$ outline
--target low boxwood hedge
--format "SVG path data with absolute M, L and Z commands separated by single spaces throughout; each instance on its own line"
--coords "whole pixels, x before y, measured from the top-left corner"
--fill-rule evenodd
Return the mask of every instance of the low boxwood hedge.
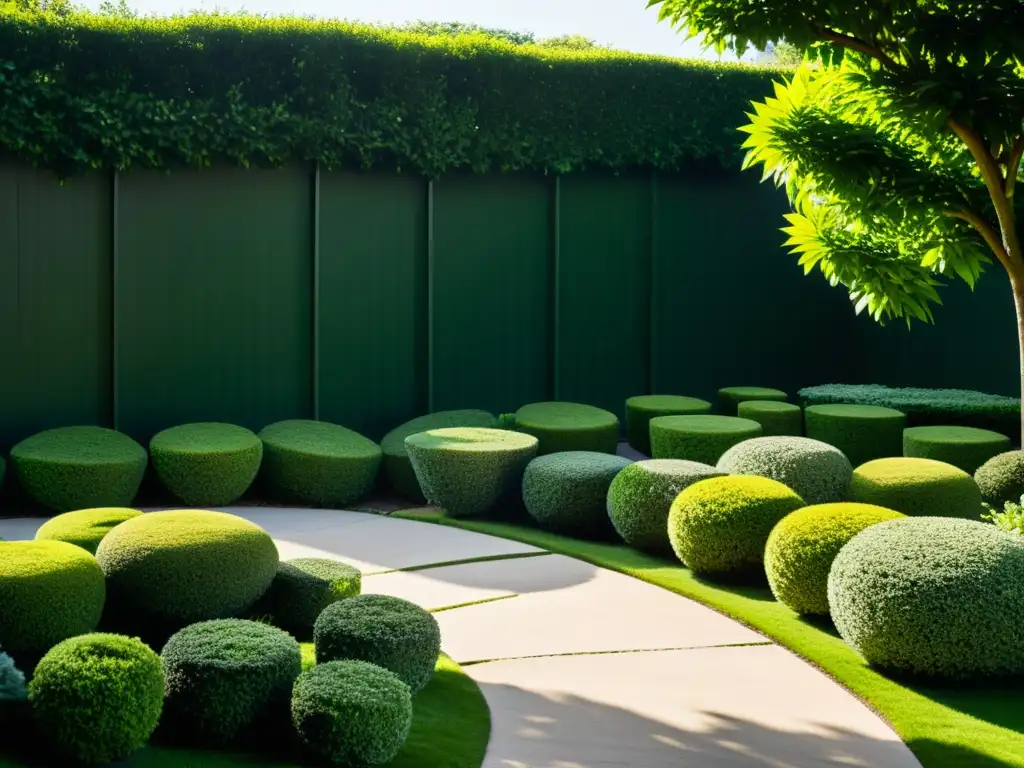
M 894 409 L 875 406 L 851 404 L 809 405 L 805 410 L 805 426 L 807 436 L 835 446 L 845 453 L 853 465 L 857 466 L 875 459 L 901 456 L 903 452 L 903 434 L 907 421 L 905 414 Z
M 335 602 L 361 594 L 362 574 L 356 567 L 338 561 L 321 558 L 299 558 L 280 563 L 275 577 L 267 591 L 248 612 L 252 617 L 267 621 L 304 641 L 311 641 L 316 620 L 325 608 Z
M 750 475 L 770 478 L 790 487 L 809 505 L 837 502 L 846 497 L 853 469 L 847 457 L 838 449 L 820 441 L 795 436 L 758 437 L 742 442 L 729 449 L 717 463 L 717 468 L 725 474 Z
M 758 387 L 726 387 L 718 390 L 718 404 L 720 413 L 729 416 L 737 416 L 739 403 L 749 401 L 771 401 L 784 402 L 788 401 L 788 395 L 784 391 L 772 388 Z
M 643 395 L 632 397 L 626 400 L 625 408 L 627 440 L 630 446 L 644 455 L 651 456 L 650 422 L 653 418 L 671 415 L 691 415 L 710 414 L 713 405 L 706 400 L 676 395 Z
M 934 516 L 979 519 L 983 512 L 981 493 L 973 478 L 958 468 L 942 462 L 917 458 L 887 458 L 869 462 L 855 469 L 850 483 L 850 500 L 889 508 L 910 516 Z
M 620 426 L 618 418 L 610 412 L 590 405 L 568 402 L 541 402 L 523 406 L 515 414 L 515 429 L 538 438 L 538 455 L 572 451 L 587 451 L 614 454 L 617 450 L 620 434 Z
M 544 528 L 577 536 L 599 536 L 610 532 L 611 526 L 607 508 L 608 490 L 614 478 L 632 462 L 619 456 L 592 452 L 563 452 L 535 458 L 527 467 L 522 482 L 523 500 L 529 514 Z
M 224 506 L 234 503 L 247 491 L 257 475 L 263 456 L 263 443 L 256 434 L 242 427 L 220 423 L 193 423 L 170 428 L 155 435 L 150 442 L 150 453 L 154 469 L 162 483 L 178 498 L 188 505 L 205 506 Z
M 1016 450 L 1002 453 L 988 460 L 975 472 L 974 477 L 980 489 L 984 502 L 1000 510 L 1006 502 L 1019 503 L 1024 495 L 1024 451 Z
M 42 525 L 37 531 L 35 540 L 49 540 L 62 541 L 76 545 L 94 555 L 103 538 L 117 525 L 142 514 L 139 510 L 127 508 L 101 508 L 74 511 L 53 517 Z
M 786 402 L 754 400 L 739 402 L 737 409 L 737 417 L 754 420 L 761 425 L 764 436 L 803 436 L 803 412 L 800 406 Z
M 668 416 L 653 418 L 650 423 L 652 454 L 655 459 L 676 459 L 714 465 L 729 448 L 746 440 L 761 436 L 763 427 L 757 422 L 732 416 L 706 415 L 690 416 Z
M 925 426 L 906 429 L 903 433 L 903 456 L 932 459 L 951 464 L 972 475 L 988 460 L 1008 450 L 1011 444 L 1010 437 L 996 432 L 969 427 L 947 426 Z

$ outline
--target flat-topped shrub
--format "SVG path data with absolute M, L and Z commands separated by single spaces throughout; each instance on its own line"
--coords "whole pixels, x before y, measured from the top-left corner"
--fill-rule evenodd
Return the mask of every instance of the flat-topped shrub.
M 586 452 L 564 452 L 539 457 L 531 461 L 525 471 L 522 484 L 523 498 L 527 511 L 542 527 L 578 536 L 599 536 L 610 531 L 611 526 L 606 507 L 609 488 L 616 476 L 631 463 L 628 459 L 604 453 Z
M 610 412 L 590 405 L 568 402 L 541 402 L 523 406 L 515 413 L 515 429 L 538 438 L 538 455 L 572 451 L 588 451 L 612 454 L 616 452 L 620 436 L 620 426 L 618 418 Z
M 926 458 L 945 462 L 953 465 L 972 475 L 988 460 L 1008 450 L 1011 443 L 1010 438 L 1000 433 L 970 427 L 950 426 L 923 426 L 906 429 L 903 434 L 903 454 L 908 457 Z
M 58 515 L 45 522 L 37 531 L 35 540 L 48 540 L 63 541 L 80 547 L 91 554 L 95 553 L 101 541 L 114 527 L 127 520 L 137 517 L 143 513 L 139 510 L 128 508 L 99 508 L 73 511 Z
M 337 601 L 360 594 L 362 582 L 362 573 L 353 566 L 338 561 L 321 558 L 299 558 L 280 563 L 276 574 L 269 588 L 248 613 L 254 617 L 267 620 L 303 641 L 311 640 L 316 620 L 326 607 Z
M 732 416 L 710 415 L 684 416 L 659 416 L 650 421 L 652 454 L 655 459 L 676 459 L 714 465 L 728 449 L 741 442 L 761 436 L 762 428 L 758 422 Z
M 851 478 L 850 500 L 885 507 L 913 516 L 943 516 L 979 519 L 983 511 L 981 493 L 973 477 L 952 465 L 930 459 L 910 458 L 888 458 L 869 462 L 856 468 Z
M 791 488 L 809 505 L 841 501 L 847 493 L 853 469 L 847 457 L 838 449 L 825 443 L 807 438 L 791 436 L 753 438 L 738 444 L 727 451 L 717 463 L 717 468 L 725 474 L 758 476 L 773 479 Z
M 764 436 L 803 436 L 803 412 L 800 406 L 787 402 L 764 400 L 748 400 L 737 404 L 737 417 L 754 420 L 761 425 Z
M 1007 502 L 1019 503 L 1024 493 L 1024 451 L 1016 450 L 1002 453 L 988 460 L 975 472 L 974 477 L 980 489 L 984 502 L 1000 509 Z
M 738 404 L 747 401 L 771 401 L 784 402 L 788 400 L 787 393 L 778 389 L 762 387 L 742 387 L 726 387 L 718 390 L 718 407 L 721 414 L 729 416 L 736 416 L 738 412 Z
M 650 430 L 650 420 L 660 416 L 675 415 L 690 415 L 709 414 L 712 407 L 711 403 L 701 399 L 675 395 L 644 395 L 627 398 L 625 406 L 627 440 L 630 446 L 648 457 L 651 453 Z
M 188 505 L 205 506 L 224 506 L 234 503 L 248 490 L 258 472 L 263 454 L 263 444 L 258 436 L 249 430 L 235 425 L 219 423 L 193 423 L 170 428 L 155 435 L 150 442 L 150 453 L 154 469 L 163 484 L 178 498 Z
M 907 421 L 905 414 L 897 410 L 878 406 L 851 404 L 810 405 L 804 410 L 806 436 L 835 446 L 846 454 L 854 466 L 882 458 L 903 456 L 903 434 Z

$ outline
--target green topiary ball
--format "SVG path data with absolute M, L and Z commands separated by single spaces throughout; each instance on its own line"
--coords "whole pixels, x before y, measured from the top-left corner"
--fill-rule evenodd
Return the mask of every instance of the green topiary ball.
M 534 436 L 505 430 L 474 428 L 446 428 L 417 434 L 406 438 L 407 451 L 426 499 L 452 516 L 465 516 L 483 513 L 519 493 L 525 468 L 536 455 L 538 442 Z
M 997 432 L 969 427 L 955 426 L 920 426 L 906 429 L 903 433 L 903 454 L 908 457 L 924 458 L 942 461 L 957 467 L 970 474 L 974 474 L 980 466 L 993 457 L 1008 450 L 1011 444 L 1010 438 Z
M 160 658 L 139 639 L 109 634 L 86 634 L 66 640 L 52 648 L 40 662 L 29 685 L 29 698 L 38 729 L 46 743 L 65 758 L 91 765 L 105 765 L 126 757 L 144 745 L 157 726 L 163 706 L 164 678 Z
M 88 508 L 129 506 L 135 498 L 142 481 L 148 461 L 146 451 L 128 436 L 108 429 L 90 426 L 53 429 L 39 433 L 17 444 L 11 451 L 11 458 L 21 486 L 32 500 L 57 512 Z
M 738 405 L 743 402 L 750 401 L 773 401 L 784 402 L 788 400 L 788 394 L 778 389 L 759 387 L 727 387 L 718 390 L 718 403 L 720 412 L 725 415 L 736 416 L 738 412 Z
M 250 616 L 265 618 L 274 625 L 283 629 L 304 641 L 312 639 L 314 624 L 323 610 L 334 602 L 360 594 L 362 581 L 360 570 L 348 564 L 323 558 L 301 558 L 280 563 L 275 577 L 266 593 L 249 611 Z
M 764 436 L 803 436 L 803 412 L 800 406 L 785 402 L 751 400 L 738 403 L 737 416 L 757 422 L 761 425 Z
M 763 572 L 763 561 L 766 543 L 773 528 L 787 515 L 806 504 L 792 489 L 774 480 L 751 476 L 729 476 L 705 480 L 690 486 L 679 495 L 671 507 L 668 523 L 668 534 L 673 549 L 679 559 L 695 573 L 714 575 L 743 575 Z
M 879 458 L 896 457 L 902 455 L 902 435 L 907 422 L 906 416 L 898 410 L 877 406 L 846 404 L 827 404 L 806 407 L 804 414 L 807 436 L 837 447 L 848 457 L 854 466 Z
M 91 632 L 97 628 L 103 611 L 106 591 L 103 573 L 95 558 L 80 547 L 61 541 L 0 542 L 0 645 L 17 659 L 23 653 L 35 658 L 66 638 Z
M 410 690 L 396 675 L 371 663 L 355 660 L 342 660 L 317 665 L 299 676 L 293 689 L 291 706 L 292 720 L 299 738 L 308 749 L 337 765 L 364 768 L 388 763 L 395 758 L 407 739 L 411 727 L 413 710 Z
M 515 414 L 515 429 L 536 437 L 539 442 L 537 455 L 574 451 L 587 451 L 616 454 L 620 435 L 620 426 L 618 418 L 610 412 L 593 406 L 568 402 L 541 402 L 523 406 Z
M 634 463 L 622 470 L 611 483 L 607 497 L 607 513 L 615 529 L 624 541 L 635 548 L 656 554 L 671 554 L 667 526 L 671 505 L 682 491 L 693 483 L 710 478 L 720 477 L 723 473 L 711 466 L 683 460 L 647 460 Z
M 497 428 L 498 420 L 493 414 L 480 410 L 454 410 L 438 412 L 419 417 L 401 425 L 385 435 L 381 443 L 383 455 L 383 471 L 389 487 L 401 498 L 420 503 L 426 501 L 407 453 L 405 439 L 411 435 L 438 429 L 460 427 L 485 428 Z
M 161 657 L 166 678 L 166 716 L 176 729 L 201 743 L 219 745 L 227 742 L 254 724 L 271 724 L 287 711 L 293 685 L 301 670 L 301 655 L 299 643 L 285 631 L 262 623 L 238 619 L 222 619 L 197 623 L 184 628 L 172 636 L 162 650 Z
M 164 637 L 189 624 L 210 619 L 237 616 L 251 606 L 269 587 L 277 571 L 278 553 L 272 538 L 257 525 L 237 516 L 217 512 L 186 510 L 148 513 L 117 526 L 101 541 L 96 557 L 106 576 L 111 610 L 107 615 L 116 625 Z
M 833 503 L 805 507 L 789 514 L 776 525 L 769 536 L 765 550 L 765 568 L 771 589 L 777 600 L 799 614 L 829 614 L 827 589 L 828 577 L 832 563 L 841 548 L 861 531 L 880 522 L 905 517 L 900 513 L 877 506 L 854 503 Z
M 887 458 L 869 462 L 855 469 L 850 484 L 850 500 L 885 507 L 911 516 L 937 516 L 979 519 L 983 511 L 980 490 L 970 475 L 951 465 L 929 459 L 911 458 Z
M 1024 494 L 1024 451 L 1016 450 L 1002 453 L 988 460 L 975 472 L 974 477 L 982 495 L 983 501 L 1000 510 L 1006 502 L 1019 503 Z
M 728 450 L 718 462 L 717 468 L 725 474 L 762 476 L 775 480 L 791 488 L 809 505 L 837 502 L 844 498 L 849 487 L 853 469 L 845 455 L 833 446 L 807 438 L 788 436 L 755 438 L 739 444 Z
M 1024 581 L 1024 538 L 1007 534 L 987 523 L 943 518 L 920 518 L 889 521 L 870 527 L 844 546 L 834 561 L 828 581 L 828 596 L 832 617 L 842 637 L 871 664 L 888 669 L 953 678 L 1015 675 L 1024 673 L 1024 655 L 1016 651 L 1024 635 L 1024 611 L 1021 607 L 1020 588 Z
M 757 422 L 730 416 L 699 415 L 658 417 L 650 421 L 652 456 L 657 459 L 670 459 L 687 460 L 714 465 L 729 448 L 743 441 L 761 436 L 762 428 Z
M 373 488 L 379 471 L 382 455 L 380 447 L 369 439 L 349 429 L 325 422 L 302 420 L 276 422 L 259 433 L 265 448 L 261 475 L 271 493 L 284 500 L 323 506 L 344 506 L 364 498 Z
M 170 492 L 189 505 L 208 506 L 224 506 L 234 503 L 247 491 L 257 475 L 263 455 L 263 443 L 256 434 L 245 428 L 229 424 L 215 423 L 192 423 L 163 430 L 151 439 L 150 448 L 153 466 L 160 479 Z
M 440 652 L 440 630 L 436 619 L 422 608 L 410 602 L 394 597 L 370 594 L 351 598 L 329 605 L 315 622 L 314 641 L 317 663 L 346 659 L 355 659 L 369 662 L 394 672 L 415 695 L 431 680 Z
M 141 511 L 128 508 L 101 508 L 74 511 L 62 514 L 50 519 L 39 528 L 35 536 L 36 540 L 48 540 L 63 541 L 80 547 L 93 555 L 104 537 L 115 527 L 125 521 L 141 515 Z
M 651 455 L 650 422 L 655 417 L 674 415 L 694 415 L 709 414 L 712 407 L 711 403 L 700 399 L 674 395 L 643 395 L 626 399 L 626 432 L 629 445 L 644 455 Z
M 608 533 L 611 527 L 607 510 L 608 490 L 615 477 L 630 464 L 629 460 L 614 455 L 592 452 L 565 452 L 539 457 L 530 462 L 524 474 L 522 487 L 525 506 L 530 515 L 543 527 L 571 535 L 592 536 Z

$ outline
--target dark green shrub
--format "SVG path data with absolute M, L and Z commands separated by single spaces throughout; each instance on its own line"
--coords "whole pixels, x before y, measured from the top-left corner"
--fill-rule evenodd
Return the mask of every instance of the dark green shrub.
M 325 608 L 334 602 L 360 594 L 362 580 L 360 571 L 351 565 L 333 560 L 318 558 L 301 558 L 280 563 L 275 577 L 268 590 L 249 611 L 250 616 L 268 619 L 273 625 L 283 629 L 304 641 L 311 640 L 316 620 Z
M 95 558 L 83 549 L 65 542 L 53 541 L 0 542 L 0 645 L 17 659 L 23 652 L 36 657 L 66 638 L 91 632 L 97 628 L 103 610 L 106 590 L 103 573 Z
M 103 538 L 117 525 L 142 514 L 139 510 L 127 508 L 100 508 L 74 511 L 65 513 L 52 518 L 42 525 L 36 533 L 36 540 L 49 540 L 62 541 L 73 544 L 94 554 Z
M 671 552 L 667 526 L 671 504 L 686 487 L 701 480 L 723 476 L 720 471 L 711 466 L 683 460 L 647 460 L 634 463 L 622 470 L 612 481 L 607 498 L 607 513 L 617 533 L 630 546 L 656 554 L 667 554 Z
M 808 406 L 805 410 L 805 422 L 807 436 L 835 446 L 845 453 L 855 467 L 878 458 L 896 457 L 902 455 L 902 437 L 906 422 L 906 415 L 893 409 L 866 405 L 836 404 Z
M 412 721 L 412 699 L 409 688 L 394 674 L 373 664 L 356 660 L 340 660 L 317 665 L 299 676 L 293 689 L 291 706 L 292 720 L 301 741 L 313 752 L 335 764 L 360 768 L 388 763 L 396 756 L 407 739 Z
M 953 465 L 972 475 L 988 460 L 1010 449 L 1010 437 L 995 432 L 968 427 L 946 426 L 926 426 L 906 429 L 903 434 L 903 454 L 908 457 L 932 459 Z
M 66 640 L 51 649 L 40 662 L 29 685 L 29 700 L 40 732 L 49 746 L 66 758 L 88 764 L 101 765 L 117 761 L 129 755 L 144 745 L 157 726 L 163 706 L 164 679 L 160 658 L 139 639 L 109 634 L 86 634 Z
M 317 664 L 349 658 L 370 662 L 393 672 L 407 685 L 413 694 L 418 692 L 431 680 L 440 652 L 440 631 L 436 619 L 429 613 L 413 603 L 394 597 L 370 594 L 350 598 L 328 606 L 316 621 L 314 635 Z
M 0 737 L 10 734 L 21 733 L 30 725 L 30 712 L 28 702 L 28 691 L 24 674 L 17 666 L 12 657 L 0 649 Z
M 434 413 L 419 417 L 397 427 L 387 434 L 381 442 L 383 457 L 383 471 L 389 487 L 401 498 L 421 503 L 426 501 L 421 490 L 406 449 L 405 439 L 411 435 L 442 428 L 463 427 L 496 428 L 499 421 L 489 412 L 478 410 L 455 410 Z
M 982 512 L 982 499 L 977 485 L 970 475 L 951 465 L 929 459 L 909 458 L 889 458 L 869 462 L 855 469 L 851 480 L 849 500 L 889 508 L 911 516 L 961 517 L 979 519 Z
M 844 546 L 834 561 L 827 586 L 832 618 L 842 637 L 872 665 L 914 673 L 954 678 L 1024 674 L 1024 655 L 1007 649 L 1017 649 L 1024 634 L 1024 613 L 1021 609 L 1020 587 L 1024 580 L 1024 539 L 980 522 L 942 518 L 920 518 L 889 521 L 870 527 Z
M 756 438 L 742 442 L 728 450 L 718 462 L 717 468 L 725 474 L 761 476 L 775 480 L 791 488 L 809 505 L 838 502 L 846 496 L 850 483 L 853 468 L 845 455 L 839 449 L 819 441 L 801 437 L 782 436 Z
M 610 531 L 610 522 L 607 507 L 608 490 L 616 475 L 631 463 L 628 459 L 609 454 L 590 452 L 565 452 L 539 457 L 529 463 L 523 477 L 523 498 L 527 511 L 543 527 L 568 534 L 586 536 L 598 535 Z
M 57 512 L 100 507 L 126 507 L 132 503 L 141 484 L 148 460 L 145 450 L 128 436 L 108 429 L 90 426 L 79 426 L 47 430 L 21 441 L 11 450 L 11 457 L 20 485 L 32 500 Z
M 276 423 L 265 428 L 259 435 L 264 445 L 264 455 L 261 475 L 272 493 L 283 500 L 326 506 L 342 506 L 358 501 L 371 491 L 377 478 L 382 456 L 380 447 L 369 439 L 349 429 L 331 423 L 303 420 L 290 420 Z
M 263 444 L 257 435 L 249 430 L 235 425 L 218 423 L 193 423 L 170 428 L 155 435 L 150 442 L 150 452 L 154 469 L 161 480 L 171 493 L 188 505 L 209 506 L 225 506 L 237 501 L 248 489 L 256 477 L 263 456 Z
M 800 406 L 786 402 L 751 400 L 738 403 L 737 411 L 738 417 L 752 420 L 757 422 L 761 425 L 764 436 L 803 436 L 803 412 Z
M 711 403 L 700 399 L 674 395 L 644 395 L 632 397 L 626 400 L 626 432 L 629 445 L 644 455 L 651 455 L 650 422 L 653 418 L 670 415 L 692 415 L 709 414 L 712 408 Z
M 407 450 L 421 487 L 428 501 L 452 516 L 465 516 L 483 513 L 519 493 L 525 468 L 536 455 L 538 442 L 534 436 L 505 430 L 474 428 L 445 428 L 406 437 Z
M 828 614 L 828 578 L 832 563 L 842 547 L 861 531 L 880 522 L 903 517 L 900 513 L 877 506 L 855 503 L 832 503 L 805 507 L 789 514 L 776 525 L 768 538 L 764 556 L 765 568 L 771 589 L 777 600 L 799 614 Z
M 766 543 L 773 528 L 790 513 L 804 506 L 804 501 L 791 489 L 779 482 L 765 478 L 750 476 L 730 476 L 705 480 L 691 485 L 678 496 L 671 507 L 668 523 L 668 535 L 676 556 L 695 573 L 714 575 L 743 575 L 763 572 L 763 561 Z
M 718 404 L 720 413 L 729 416 L 736 416 L 738 412 L 738 404 L 747 401 L 771 401 L 784 402 L 788 401 L 788 395 L 783 391 L 771 388 L 755 387 L 727 387 L 718 390 Z
M 658 417 L 650 421 L 652 456 L 657 459 L 669 459 L 688 460 L 713 466 L 729 448 L 741 442 L 762 435 L 761 425 L 754 421 L 730 416 L 700 415 L 696 416 L 676 416 Z
M 975 472 L 974 477 L 985 502 L 995 507 L 1000 507 L 1007 502 L 1019 502 L 1024 494 L 1024 451 L 1016 450 L 1002 453 L 988 460 Z
M 224 744 L 255 723 L 270 723 L 287 710 L 293 684 L 301 671 L 301 655 L 299 643 L 285 631 L 262 623 L 237 619 L 223 619 L 197 623 L 184 628 L 172 636 L 162 650 L 161 657 L 166 681 L 165 714 L 175 728 L 202 743 Z
M 618 418 L 610 412 L 589 405 L 567 402 L 543 402 L 525 405 L 516 412 L 515 430 L 535 436 L 539 442 L 537 454 L 542 455 L 572 451 L 588 451 L 614 454 L 617 450 L 620 434 L 620 426 Z

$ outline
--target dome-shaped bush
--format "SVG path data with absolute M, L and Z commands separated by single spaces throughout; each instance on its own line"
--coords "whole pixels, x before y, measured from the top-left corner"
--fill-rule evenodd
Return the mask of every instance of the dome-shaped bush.
M 40 662 L 29 685 L 29 698 L 42 740 L 66 759 L 92 765 L 103 765 L 123 759 L 144 745 L 157 726 L 163 706 L 164 679 L 160 658 L 139 639 L 109 634 L 86 634 L 66 640 L 51 649 Z
M 634 463 L 622 470 L 610 484 L 607 499 L 607 513 L 616 531 L 626 543 L 638 549 L 658 554 L 671 554 L 667 526 L 670 508 L 675 499 L 685 488 L 698 481 L 721 476 L 723 473 L 711 466 L 695 462 L 679 460 L 647 460 Z
M 301 670 L 301 655 L 299 643 L 285 631 L 262 623 L 237 619 L 222 619 L 197 623 L 186 627 L 172 636 L 162 650 L 161 657 L 166 678 L 165 716 L 175 728 L 200 742 L 212 744 L 225 743 L 255 723 L 269 723 L 287 711 L 292 687 Z
M 36 657 L 64 639 L 96 630 L 101 617 L 105 598 L 105 585 L 103 573 L 93 556 L 81 548 L 65 542 L 53 541 L 0 542 L 0 646 L 16 658 L 22 653 Z
M 142 482 L 148 460 L 146 452 L 139 444 L 126 435 L 104 428 L 89 426 L 79 426 L 47 430 L 26 439 L 12 448 L 11 457 L 20 485 L 31 499 L 44 506 L 58 512 L 97 507 L 126 507 L 132 503 Z
M 720 413 L 729 416 L 736 416 L 738 412 L 738 405 L 743 402 L 750 401 L 771 401 L 784 402 L 788 400 L 788 395 L 783 391 L 777 389 L 760 387 L 727 387 L 718 390 L 718 404 Z
M 809 505 L 837 502 L 844 498 L 849 487 L 853 469 L 845 455 L 836 448 L 816 440 L 790 436 L 755 438 L 741 443 L 728 450 L 718 462 L 717 468 L 725 474 L 752 475 L 770 478 L 790 487 Z
M 632 397 L 626 400 L 626 432 L 629 445 L 644 455 L 651 455 L 650 422 L 655 417 L 675 415 L 694 415 L 709 414 L 712 407 L 711 403 L 700 399 L 675 395 L 644 395 Z
M 742 575 L 763 572 L 763 560 L 766 543 L 773 528 L 787 515 L 806 504 L 791 488 L 773 480 L 752 476 L 728 476 L 705 480 L 690 486 L 679 495 L 671 507 L 668 524 L 669 540 L 678 558 L 695 573 L 714 575 Z
M 237 516 L 217 512 L 187 510 L 149 513 L 116 526 L 101 542 L 96 557 L 107 578 L 109 618 L 134 631 L 152 630 L 155 636 L 171 632 L 198 621 L 236 616 L 248 608 L 267 590 L 277 572 L 278 554 L 272 538 L 257 525 Z
M 902 455 L 902 435 L 907 422 L 906 415 L 897 410 L 878 406 L 847 404 L 808 405 L 804 413 L 806 435 L 839 448 L 855 466 L 880 458 L 895 457 Z
M 983 511 L 980 490 L 970 475 L 951 465 L 929 459 L 911 458 L 887 458 L 869 462 L 855 469 L 851 480 L 849 500 L 889 508 L 907 515 L 922 516 L 960 517 L 979 519 Z
M 431 680 L 440 652 L 440 631 L 436 619 L 422 608 L 410 602 L 394 597 L 370 594 L 351 598 L 329 605 L 315 622 L 314 641 L 318 664 L 348 658 L 370 662 L 393 672 L 416 694 Z
M 789 514 L 772 529 L 765 550 L 765 568 L 771 589 L 777 600 L 800 614 L 829 614 L 827 589 L 828 577 L 832 562 L 842 547 L 856 535 L 867 528 L 878 523 L 903 517 L 900 513 L 880 507 L 855 503 L 833 503 L 805 507 Z
M 127 508 L 100 508 L 74 511 L 65 513 L 52 518 L 40 527 L 34 537 L 38 540 L 49 540 L 62 541 L 73 544 L 94 554 L 103 538 L 117 525 L 142 514 L 139 510 Z
M 523 406 L 515 413 L 515 429 L 538 438 L 538 455 L 572 451 L 592 451 L 612 454 L 616 453 L 620 436 L 620 426 L 618 418 L 610 412 L 590 405 L 568 402 L 541 402 Z
M 291 704 L 292 721 L 300 739 L 307 748 L 337 765 L 365 768 L 388 763 L 395 758 L 407 739 L 412 723 L 412 699 L 409 688 L 394 674 L 373 664 L 356 660 L 344 660 L 320 664 L 301 674 L 295 683 Z
M 761 436 L 762 432 L 761 425 L 754 421 L 731 416 L 698 415 L 694 416 L 670 416 L 653 418 L 650 423 L 652 454 L 655 459 L 676 459 L 714 465 L 729 448 L 743 441 Z
M 1006 502 L 1019 503 L 1024 494 L 1024 451 L 1016 450 L 1002 453 L 988 460 L 975 472 L 974 477 L 985 502 L 1000 510 Z
M 524 471 L 529 462 L 536 456 L 538 441 L 531 435 L 504 430 L 476 428 L 446 428 L 413 435 L 406 439 L 407 450 L 421 487 L 428 501 L 452 516 L 466 516 L 482 513 L 519 492 Z
M 325 608 L 334 602 L 361 594 L 362 573 L 356 568 L 343 562 L 320 558 L 300 558 L 280 563 L 275 577 L 266 593 L 249 611 L 249 615 L 266 620 L 304 641 L 312 639 L 313 629 L 316 620 Z
M 193 423 L 170 428 L 155 435 L 149 443 L 153 466 L 159 478 L 171 493 L 189 505 L 208 506 L 224 506 L 235 502 L 247 491 L 257 475 L 263 455 L 263 443 L 256 434 L 242 427 L 224 423 Z
M 753 400 L 739 402 L 737 409 L 737 417 L 755 421 L 761 425 L 763 436 L 801 436 L 803 432 L 803 412 L 800 406 L 786 402 Z
M 1009 450 L 1011 443 L 1010 438 L 994 431 L 960 426 L 920 426 L 906 429 L 903 433 L 903 455 L 910 457 L 933 459 L 951 464 L 972 475 L 987 461 L 997 455 Z
M 261 475 L 271 493 L 283 500 L 323 506 L 343 506 L 360 500 L 372 490 L 379 471 L 382 455 L 380 447 L 369 439 L 353 431 L 331 423 L 305 420 L 288 420 L 269 425 L 259 435 L 265 445 Z
M 384 475 L 391 490 L 403 499 L 419 503 L 426 501 L 408 455 L 404 439 L 412 435 L 437 429 L 461 427 L 474 428 L 497 428 L 498 420 L 493 414 L 480 410 L 453 410 L 433 413 L 413 419 L 390 431 L 381 442 Z
M 607 503 L 608 489 L 617 474 L 630 464 L 629 460 L 614 455 L 591 452 L 566 452 L 539 457 L 530 462 L 526 469 L 523 480 L 523 498 L 527 511 L 543 527 L 568 534 L 587 536 L 598 535 L 610 531 Z
M 1018 652 L 1024 633 L 1024 613 L 1019 592 L 1024 581 L 1024 537 L 1009 535 L 986 523 L 944 518 L 900 519 L 875 525 L 856 536 L 835 558 L 827 586 L 832 618 L 843 639 L 872 664 L 884 668 L 955 678 L 1024 674 L 1024 655 Z

